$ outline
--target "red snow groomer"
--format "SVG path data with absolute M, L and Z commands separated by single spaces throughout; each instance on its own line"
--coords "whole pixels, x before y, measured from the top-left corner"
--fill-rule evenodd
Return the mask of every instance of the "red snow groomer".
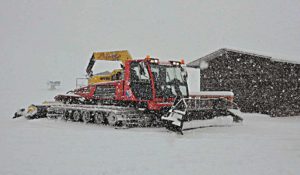
M 104 124 L 121 127 L 133 127 L 156 126 L 165 125 L 168 129 L 180 132 L 185 129 L 185 124 L 195 120 L 204 120 L 222 116 L 232 116 L 234 122 L 243 121 L 233 109 L 237 107 L 233 104 L 233 94 L 230 92 L 203 92 L 199 94 L 190 95 L 188 90 L 187 77 L 187 73 L 183 65 L 184 61 L 162 61 L 156 58 L 147 57 L 143 59 L 133 60 L 127 51 L 116 51 L 112 52 L 94 52 L 86 70 L 88 77 L 88 86 L 73 90 L 72 94 L 58 95 L 55 98 L 56 101 L 62 102 L 62 104 L 53 104 L 48 106 L 46 117 L 62 117 L 63 119 L 76 121 L 93 122 L 100 124 Z M 92 68 L 96 60 L 117 61 L 122 61 L 121 68 L 104 74 L 93 74 Z

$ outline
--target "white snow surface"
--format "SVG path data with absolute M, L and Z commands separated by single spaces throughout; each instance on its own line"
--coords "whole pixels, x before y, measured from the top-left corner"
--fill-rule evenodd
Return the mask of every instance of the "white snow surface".
M 250 174 L 300 174 L 300 117 L 271 118 L 260 114 L 243 114 L 244 120 L 243 124 L 228 124 L 217 127 L 204 127 L 199 129 L 186 131 L 183 136 L 167 131 L 163 128 L 143 128 L 119 129 L 91 124 L 87 124 L 44 119 L 32 120 L 27 120 L 23 118 L 11 119 L 15 110 L 32 102 L 36 103 L 51 99 L 59 91 L 48 91 L 44 89 L 37 89 L 36 91 L 30 90 L 15 91 L 5 90 L 1 91 L 0 140 L 0 174 L 44 175 L 105 174 L 109 175 L 122 174 L 128 175 L 143 174 L 152 175 L 181 174 L 224 174 Z

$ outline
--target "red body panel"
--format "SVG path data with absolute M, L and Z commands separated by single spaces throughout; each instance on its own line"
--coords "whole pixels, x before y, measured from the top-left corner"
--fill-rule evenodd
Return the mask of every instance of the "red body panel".
M 142 102 L 147 103 L 147 109 L 149 110 L 153 110 L 158 111 L 165 107 L 169 107 L 173 106 L 174 98 L 165 99 L 157 98 L 156 99 L 155 93 L 156 95 L 154 84 L 153 75 L 151 71 L 149 71 L 150 81 L 151 81 L 152 95 L 153 99 L 149 100 L 140 100 L 135 97 L 131 89 L 130 84 L 130 66 L 131 62 L 137 62 L 146 61 L 144 60 L 129 60 L 125 62 L 124 69 L 124 79 L 115 81 L 99 83 L 97 84 L 89 85 L 86 87 L 81 88 L 74 91 L 75 94 L 81 96 L 86 99 L 89 100 L 103 101 L 108 100 L 112 100 L 116 102 L 129 102 L 137 103 Z M 113 97 L 107 98 L 100 98 L 96 96 L 95 95 L 96 90 L 97 86 L 105 87 L 109 86 L 115 88 L 115 93 Z M 147 66 L 148 70 L 150 70 L 150 66 L 148 63 Z

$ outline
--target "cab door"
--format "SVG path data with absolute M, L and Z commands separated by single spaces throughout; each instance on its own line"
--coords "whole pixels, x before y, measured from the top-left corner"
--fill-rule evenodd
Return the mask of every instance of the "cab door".
M 140 62 L 131 62 L 130 67 L 130 87 L 133 94 L 138 100 L 149 100 L 153 99 L 151 84 L 150 78 L 146 63 L 142 61 Z

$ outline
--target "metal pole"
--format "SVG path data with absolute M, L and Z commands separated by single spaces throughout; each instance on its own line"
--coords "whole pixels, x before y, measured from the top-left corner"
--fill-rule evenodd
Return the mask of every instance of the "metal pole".
M 199 62 L 199 78 L 200 76 L 199 81 L 199 90 L 201 93 L 201 74 L 200 61 Z

